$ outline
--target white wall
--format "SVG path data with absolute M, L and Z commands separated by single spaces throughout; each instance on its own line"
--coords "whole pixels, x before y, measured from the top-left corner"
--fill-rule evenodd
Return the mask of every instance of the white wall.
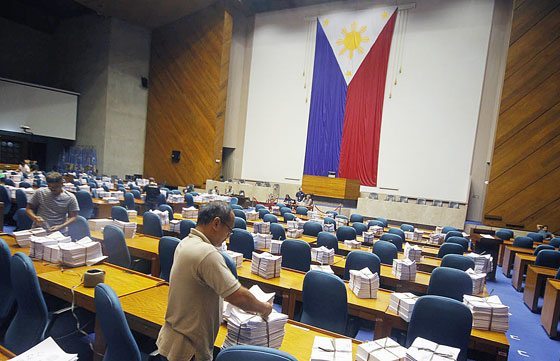
M 494 0 L 417 0 L 415 9 L 410 10 L 402 63 L 403 71 L 389 97 L 394 57 L 390 60 L 381 134 L 378 187 L 399 189 L 396 193 L 416 197 L 433 198 L 466 202 L 468 197 L 469 181 L 492 19 Z M 371 2 L 344 2 L 256 15 L 254 27 L 242 172 L 242 178 L 286 182 L 292 177 L 296 183 L 302 177 L 309 107 L 307 100 L 310 88 L 305 88 L 303 72 L 306 60 L 313 59 L 313 42 L 308 40 L 308 27 L 304 18 L 352 6 L 359 8 L 370 6 Z M 395 3 L 386 1 L 375 5 Z

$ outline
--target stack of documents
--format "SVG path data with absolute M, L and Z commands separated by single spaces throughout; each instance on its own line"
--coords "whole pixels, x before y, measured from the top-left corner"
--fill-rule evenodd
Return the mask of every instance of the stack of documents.
M 168 211 L 162 211 L 155 209 L 157 210 L 150 210 L 149 212 L 156 214 L 160 219 L 162 225 L 166 225 L 169 224 L 169 219 L 170 216 Z
M 502 303 L 498 296 L 480 297 L 465 295 L 463 297 L 463 303 L 471 310 L 473 317 L 473 328 L 492 331 L 503 332 L 507 332 L 509 325 L 509 307 L 503 304 Z
M 363 243 L 367 245 L 373 245 L 375 237 L 375 233 L 371 231 L 367 231 L 362 233 L 363 239 Z
M 192 206 L 187 208 L 183 207 L 182 210 L 182 218 L 187 219 L 197 219 L 198 215 L 198 209 Z
M 428 242 L 429 244 L 440 245 L 444 242 L 445 236 L 443 233 L 431 233 Z
M 180 224 L 181 220 L 177 219 L 175 219 L 170 221 L 170 230 L 171 232 L 180 233 Z
M 129 219 L 132 218 L 136 218 L 137 216 L 137 211 L 135 210 L 127 210 L 127 212 Z
M 351 339 L 339 338 L 332 338 L 317 336 L 315 336 L 310 361 L 352 361 L 352 343 Z
M 316 270 L 331 274 L 335 275 L 334 274 L 334 272 L 332 269 L 329 265 L 311 265 L 310 268 L 310 270 Z
M 257 285 L 253 285 L 249 290 L 250 293 L 261 302 L 269 302 L 271 305 L 275 296 L 275 293 L 266 293 Z M 231 311 L 236 307 L 224 300 L 223 303 L 223 309 L 222 313 L 223 319 L 227 321 L 231 315 Z
M 435 231 L 434 229 L 434 233 L 442 233 L 443 231 L 443 227 L 441 226 L 436 226 Z
M 282 240 L 272 240 L 271 243 L 270 252 L 273 254 L 280 254 L 281 252 L 281 246 L 283 242 Z
M 57 244 L 60 250 L 60 263 L 65 266 L 72 267 L 77 267 L 86 265 L 90 266 L 103 260 L 108 257 L 103 256 L 101 244 L 98 242 L 92 241 L 89 237 L 85 237 L 76 242 L 62 243 Z
M 358 249 L 361 247 L 361 243 L 359 241 L 355 240 L 345 240 L 344 243 L 348 248 L 353 249 Z
M 226 250 L 227 254 L 232 258 L 235 263 L 237 268 L 241 267 L 243 262 L 243 255 L 242 253 L 234 252 L 236 251 Z
M 329 249 L 324 246 L 323 246 L 315 248 L 311 248 L 311 255 L 312 261 L 319 263 L 322 265 L 325 264 L 332 265 L 334 262 L 334 257 L 335 253 L 334 249 Z
M 413 240 L 417 241 L 421 241 L 423 238 L 424 232 L 418 229 L 415 229 L 414 231 Z
M 474 260 L 475 264 L 475 272 L 480 273 L 488 273 L 492 272 L 493 266 L 493 259 L 491 255 L 487 254 L 483 255 L 475 253 L 470 253 L 465 256 L 472 258 Z
M 247 313 L 235 307 L 233 307 L 229 316 L 227 324 L 228 332 L 225 340 L 223 346 L 225 348 L 237 345 L 248 345 L 268 347 L 278 349 L 282 344 L 285 332 L 284 328 L 289 316 L 273 310 L 266 320 L 259 316 L 251 313 Z
M 137 228 L 137 223 L 133 222 L 124 222 L 117 220 L 113 220 L 113 225 L 119 228 L 123 231 L 125 238 L 133 238 L 135 235 Z
M 421 256 L 422 250 L 419 246 L 415 245 L 410 245 L 409 243 L 405 243 L 404 252 L 405 258 L 406 258 L 412 261 L 419 262 L 420 262 L 422 255 Z
M 119 199 L 124 197 L 124 192 L 122 191 L 111 191 L 110 194 L 111 192 L 111 197 L 113 197 L 117 199 L 118 201 Z
M 414 236 L 414 232 L 408 231 L 404 231 L 406 241 L 407 240 L 413 240 Z
M 369 268 L 366 267 L 360 270 L 349 270 L 350 275 L 349 286 L 353 293 L 359 298 L 377 298 L 377 292 L 379 288 L 379 277 L 377 273 L 372 273 Z
M 255 250 L 267 250 L 271 248 L 272 239 L 272 235 L 270 234 L 253 233 L 254 246 Z
M 35 236 L 31 236 L 30 241 L 30 252 L 29 257 L 37 259 L 43 259 L 45 252 L 45 247 L 49 245 L 56 245 L 59 243 L 66 243 L 71 242 L 71 238 L 63 235 L 62 233 L 57 231 L 47 236 L 43 236 L 39 237 Z
M 416 274 L 416 262 L 409 259 L 403 259 L 401 260 L 397 259 L 393 259 L 392 273 L 397 279 L 411 281 L 415 280 Z
M 406 361 L 420 361 L 431 360 L 452 361 L 457 360 L 461 349 L 443 345 L 440 345 L 436 343 L 420 337 L 417 337 L 413 342 L 406 352 Z
M 364 343 L 363 343 L 358 346 L 356 357 L 356 361 L 404 361 L 406 356 L 407 349 L 401 346 L 395 341 L 388 337 Z
M 169 194 L 167 198 L 167 202 L 170 203 L 184 203 L 185 201 L 184 196 L 180 194 Z
M 102 219 L 89 219 L 88 221 L 88 225 L 90 229 L 90 231 L 102 231 L 105 226 L 114 224 L 113 223 L 113 219 L 104 218 Z
M 390 295 L 390 300 L 389 309 L 397 314 L 404 320 L 408 323 L 414 307 L 416 301 L 419 297 L 411 293 L 401 293 L 395 292 Z
M 77 188 L 81 191 L 85 191 L 89 193 L 90 193 L 90 187 L 87 185 L 81 185 Z
M 281 215 L 280 208 L 279 206 L 272 206 L 271 209 L 271 213 L 275 215 Z
M 78 361 L 78 354 L 69 354 L 63 351 L 56 343 L 51 337 L 49 337 L 35 346 L 23 353 L 16 357 L 11 359 L 13 361 L 34 361 L 32 360 L 43 361 L 47 360 L 50 361 Z
M 324 224 L 324 220 L 319 218 L 314 218 L 312 219 L 311 219 L 307 222 L 313 222 L 318 223 L 322 225 Z
M 106 199 L 111 197 L 111 193 L 106 191 L 102 188 L 97 188 L 95 191 L 96 194 L 98 198 Z
M 370 227 L 369 227 L 368 231 L 371 232 L 373 232 L 376 237 L 381 237 L 384 231 L 384 228 L 380 226 L 375 225 Z
M 17 244 L 21 247 L 29 247 L 30 245 L 30 240 L 32 236 L 41 237 L 43 237 L 47 235 L 47 233 L 45 229 L 41 228 L 34 228 L 32 229 L 26 230 L 13 232 L 13 236 L 15 237 Z
M 342 218 L 337 218 L 339 217 L 335 218 L 336 226 L 339 227 L 348 225 L 348 219 Z
M 485 281 L 486 277 L 486 273 L 476 273 L 473 269 L 469 268 L 466 272 L 471 278 L 473 285 L 473 289 L 472 294 L 475 295 L 481 294 L 484 290 Z
M 251 272 L 260 276 L 266 279 L 275 278 L 280 276 L 281 266 L 282 260 L 282 256 L 276 256 L 266 252 L 260 253 L 253 252 L 252 257 Z
M 108 197 L 103 197 L 103 200 L 107 203 L 112 204 L 116 204 L 120 203 L 118 198 L 110 196 Z
M 301 238 L 303 234 L 303 230 L 301 229 L 291 228 L 286 231 L 286 237 L 289 238 Z
M 295 220 L 291 221 L 287 221 L 286 224 L 287 222 L 287 228 L 290 229 L 299 229 L 298 224 L 299 223 Z
M 247 221 L 255 221 L 259 219 L 259 213 L 253 210 L 254 211 L 249 211 L 245 213 Z
M 319 212 L 313 211 L 308 211 L 307 215 L 308 219 L 320 219 L 320 217 L 318 213 Z
M 254 233 L 269 234 L 270 232 L 270 222 L 255 222 L 253 225 L 253 231 Z
M 323 223 L 323 231 L 327 232 L 331 232 L 331 233 L 335 231 L 335 225 L 331 223 Z

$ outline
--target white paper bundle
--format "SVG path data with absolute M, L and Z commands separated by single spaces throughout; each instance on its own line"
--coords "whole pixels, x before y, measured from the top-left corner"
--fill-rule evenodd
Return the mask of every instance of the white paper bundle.
M 373 245 L 375 237 L 375 233 L 370 231 L 367 231 L 362 233 L 363 239 L 363 243 L 367 245 Z
M 137 223 L 135 222 L 125 222 L 117 220 L 113 220 L 112 225 L 113 225 L 119 228 L 123 231 L 125 238 L 133 238 L 135 235 L 137 228 Z
M 291 221 L 287 221 L 286 224 L 287 222 L 287 228 L 290 229 L 298 229 L 298 222 L 295 220 Z
M 31 236 L 30 241 L 30 252 L 29 257 L 37 259 L 43 259 L 45 247 L 49 245 L 55 245 L 59 243 L 67 243 L 71 242 L 71 238 L 63 235 L 62 233 L 57 231 L 47 236 L 38 237 L 36 236 Z
M 137 211 L 135 210 L 127 210 L 127 212 L 129 219 L 132 219 L 137 217 Z
M 271 209 L 271 213 L 275 215 L 281 215 L 280 208 L 279 206 L 272 206 Z
M 373 233 L 375 235 L 373 236 L 379 237 L 383 234 L 384 230 L 384 228 L 380 226 L 375 225 L 370 227 L 369 227 L 368 231 Z
M 428 242 L 429 244 L 440 245 L 443 243 L 444 243 L 445 237 L 446 236 L 442 233 L 431 233 Z
M 257 221 L 259 218 L 259 213 L 253 210 L 254 211 L 250 211 L 246 212 L 246 217 L 247 221 Z
M 353 249 L 360 249 L 361 245 L 361 244 L 359 241 L 355 240 L 345 240 L 344 243 L 348 248 Z
M 110 196 L 108 197 L 103 197 L 103 199 L 106 203 L 113 204 L 118 204 L 120 203 L 118 198 Z
M 117 199 L 118 201 L 119 199 L 124 197 L 124 192 L 122 191 L 111 191 L 110 194 L 111 192 L 111 197 L 113 197 Z
M 260 253 L 253 252 L 252 255 L 251 272 L 260 276 L 266 279 L 275 278 L 280 276 L 281 266 L 282 260 L 282 256 L 276 256 L 266 252 Z
M 486 277 L 486 273 L 476 273 L 473 269 L 469 268 L 466 272 L 471 278 L 473 285 L 473 289 L 472 293 L 473 295 L 477 295 L 482 293 L 484 289 L 485 281 Z
M 98 242 L 92 241 L 89 237 L 85 237 L 76 242 L 61 243 L 57 244 L 60 249 L 60 263 L 65 266 L 72 267 L 77 267 L 87 265 L 92 265 L 103 260 L 108 257 L 103 256 L 101 244 Z
M 295 220 L 297 223 L 297 229 L 303 229 L 303 227 L 306 222 L 298 218 L 295 219 Z
M 395 292 L 391 294 L 390 299 L 389 309 L 397 314 L 404 320 L 408 323 L 414 307 L 416 301 L 419 297 L 411 293 L 399 293 Z
M 352 343 L 351 339 L 322 337 L 320 336 L 315 336 L 310 361 L 352 361 Z
M 328 232 L 334 232 L 335 230 L 335 225 L 331 223 L 323 223 L 323 231 Z
M 90 192 L 90 188 L 89 185 L 81 185 L 77 187 L 79 188 L 78 189 L 81 191 L 85 191 L 89 193 Z
M 503 304 L 498 296 L 480 297 L 465 295 L 463 297 L 463 303 L 471 310 L 473 317 L 473 328 L 484 330 L 502 332 L 506 332 L 509 327 L 509 307 Z
M 44 360 L 53 361 L 78 361 L 78 354 L 69 354 L 63 351 L 50 336 L 48 338 L 16 357 L 11 359 L 13 361 L 46 361 Z
M 281 252 L 281 246 L 283 242 L 282 240 L 274 240 L 274 238 L 271 242 L 270 252 L 273 254 L 280 254 Z
M 270 232 L 270 222 L 255 222 L 253 225 L 253 231 L 254 233 L 269 234 Z
M 227 324 L 228 332 L 225 340 L 223 346 L 225 348 L 237 345 L 249 345 L 276 348 L 281 347 L 285 332 L 284 328 L 289 316 L 273 310 L 266 320 L 259 316 L 251 313 L 247 313 L 235 307 L 233 307 L 229 316 Z
M 423 238 L 424 232 L 418 229 L 415 229 L 414 232 L 413 236 L 413 240 L 417 241 L 421 241 Z
M 318 212 L 314 211 L 308 211 L 307 215 L 308 219 L 320 219 L 320 214 L 319 216 Z
M 253 233 L 254 246 L 255 250 L 269 250 L 271 247 L 272 239 L 272 235 L 270 234 Z
M 97 188 L 95 191 L 96 194 L 98 198 L 107 199 L 107 198 L 111 198 L 111 193 L 107 191 L 106 191 L 102 188 Z
M 353 293 L 359 298 L 368 298 L 370 299 L 377 298 L 377 292 L 379 288 L 379 277 L 377 273 L 372 273 L 369 268 L 366 267 L 360 270 L 349 270 L 350 275 L 349 286 Z
M 227 254 L 232 258 L 235 263 L 237 268 L 241 267 L 243 263 L 243 254 L 229 250 L 226 250 Z
M 103 219 L 89 219 L 88 221 L 88 225 L 91 231 L 102 231 L 105 226 L 114 224 L 112 219 L 105 218 L 101 218 Z
M 275 296 L 275 293 L 265 293 L 258 285 L 254 285 L 248 290 L 258 300 L 262 302 L 269 302 L 271 305 Z M 223 319 L 227 321 L 231 315 L 231 311 L 236 307 L 224 300 L 223 303 L 223 308 L 222 313 Z
M 411 281 L 415 280 L 416 276 L 416 262 L 409 259 L 393 259 L 392 269 L 392 273 L 397 279 Z
M 334 272 L 332 269 L 329 265 L 311 265 L 310 268 L 310 270 L 316 270 L 331 274 L 335 275 L 334 274 Z
M 406 241 L 407 240 L 413 240 L 414 234 L 414 232 L 408 231 L 404 231 Z
M 187 208 L 183 207 L 182 210 L 182 218 L 187 219 L 196 219 L 198 216 L 198 209 L 192 206 Z
M 413 342 L 406 352 L 406 361 L 423 361 L 427 360 L 440 361 L 453 361 L 457 360 L 460 353 L 460 349 L 448 346 L 442 345 L 436 343 L 420 337 L 417 337 Z
M 170 203 L 184 203 L 185 200 L 183 195 L 179 194 L 169 194 L 167 198 L 167 202 Z
M 171 232 L 180 233 L 180 224 L 181 220 L 175 219 L 174 220 L 170 220 L 170 230 Z
M 293 228 L 286 230 L 286 237 L 289 238 L 301 238 L 303 234 L 303 230 L 302 229 L 298 229 Z
M 42 259 L 47 262 L 57 264 L 61 263 L 61 255 L 60 248 L 58 243 L 55 244 L 45 245 L 43 249 L 43 254 Z
M 322 264 L 326 264 L 331 265 L 334 263 L 334 257 L 335 253 L 334 249 L 329 249 L 324 246 L 323 246 L 315 248 L 311 248 L 311 255 L 312 261 Z
M 149 180 L 147 179 L 141 178 L 143 179 L 136 179 L 136 184 L 141 187 L 145 186 L 149 184 Z
M 324 223 L 324 220 L 319 218 L 315 218 L 308 220 L 308 222 L 312 222 L 319 223 L 322 227 Z
M 422 250 L 419 246 L 415 245 L 410 245 L 409 243 L 405 243 L 404 250 L 404 257 L 412 261 L 419 262 L 421 262 L 420 261 L 422 257 Z
M 26 230 L 13 232 L 13 236 L 15 237 L 17 244 L 21 247 L 29 247 L 30 245 L 30 240 L 32 236 L 41 237 L 43 237 L 47 235 L 47 233 L 45 229 L 41 228 L 34 228 L 32 229 Z
M 348 225 L 348 219 L 342 218 L 337 218 L 339 217 L 335 218 L 336 226 L 339 227 Z
M 475 267 L 474 271 L 478 273 L 488 273 L 492 272 L 493 266 L 493 259 L 491 255 L 489 254 L 485 254 L 483 255 L 475 253 L 470 253 L 466 255 L 466 256 L 473 259 L 475 263 Z
M 360 344 L 358 347 L 356 357 L 356 361 L 401 361 L 405 360 L 407 349 L 403 347 L 389 337 L 380 339 Z
M 434 229 L 434 233 L 442 233 L 443 231 L 443 227 L 441 226 L 436 226 L 435 231 Z
M 149 212 L 156 214 L 160 219 L 162 225 L 166 225 L 169 224 L 170 216 L 168 211 L 162 211 L 155 209 L 157 210 L 150 210 Z

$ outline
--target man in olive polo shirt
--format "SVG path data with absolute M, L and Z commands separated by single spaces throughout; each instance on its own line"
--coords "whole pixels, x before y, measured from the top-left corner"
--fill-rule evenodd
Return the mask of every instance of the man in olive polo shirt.
M 220 297 L 232 304 L 248 312 L 253 312 L 267 317 L 272 309 L 271 304 L 258 301 L 246 288 L 242 287 L 226 265 L 223 257 L 216 248 L 222 244 L 231 233 L 234 222 L 234 215 L 230 207 L 225 202 L 214 201 L 200 208 L 196 228 L 192 229 L 189 235 L 180 242 L 175 252 L 173 265 L 171 270 L 168 303 L 165 319 L 165 323 L 160 332 L 157 341 L 159 353 L 171 361 L 190 361 L 194 358 L 198 361 L 211 361 L 213 357 L 213 346 L 218 333 L 220 316 Z

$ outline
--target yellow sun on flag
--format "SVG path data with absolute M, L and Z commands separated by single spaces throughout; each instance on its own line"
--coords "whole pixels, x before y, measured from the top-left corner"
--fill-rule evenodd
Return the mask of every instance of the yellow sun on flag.
M 343 47 L 340 51 L 339 55 L 342 55 L 348 51 L 348 55 L 351 60 L 354 55 L 354 51 L 358 51 L 360 53 L 364 53 L 364 49 L 361 47 L 361 43 L 366 42 L 370 40 L 369 38 L 362 35 L 366 32 L 367 28 L 366 26 L 362 26 L 359 30 L 357 30 L 358 26 L 356 22 L 352 22 L 349 32 L 345 27 L 341 32 L 343 36 L 341 39 L 337 40 L 336 44 Z

